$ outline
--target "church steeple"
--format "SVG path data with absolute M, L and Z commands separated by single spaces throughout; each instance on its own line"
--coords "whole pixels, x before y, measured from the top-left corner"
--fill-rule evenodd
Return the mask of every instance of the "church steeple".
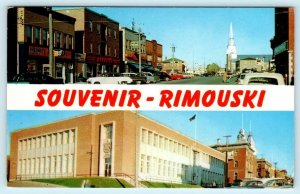
M 230 23 L 229 34 L 229 39 L 227 47 L 226 56 L 227 60 L 226 65 L 226 71 L 229 72 L 234 73 L 236 69 L 235 65 L 235 61 L 237 58 L 237 50 L 235 45 L 234 40 L 233 30 L 232 23 Z
M 233 30 L 232 23 L 230 23 L 229 35 L 229 39 L 227 47 L 227 54 L 235 55 L 236 56 L 237 54 L 236 48 L 235 46 L 234 39 Z M 234 58 L 236 59 L 236 57 Z

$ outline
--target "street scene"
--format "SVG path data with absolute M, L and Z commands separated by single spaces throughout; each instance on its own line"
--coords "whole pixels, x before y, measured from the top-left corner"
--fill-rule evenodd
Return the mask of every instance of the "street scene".
M 161 8 L 147 8 L 73 7 L 13 7 L 8 9 L 8 54 L 7 73 L 8 83 L 55 84 L 72 84 L 76 83 L 99 84 L 240 84 L 294 85 L 294 8 Z
M 8 129 L 7 172 L 8 186 L 15 187 L 50 187 L 129 188 L 250 188 L 292 188 L 294 180 L 294 133 L 293 112 L 276 111 L 252 112 L 227 112 L 217 111 L 207 112 L 185 111 L 103 111 L 96 112 L 88 111 L 36 111 L 8 111 Z M 282 141 L 286 143 L 277 144 Z

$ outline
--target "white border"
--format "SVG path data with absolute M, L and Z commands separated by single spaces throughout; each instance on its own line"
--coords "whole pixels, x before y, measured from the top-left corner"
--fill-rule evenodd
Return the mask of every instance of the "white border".
M 300 187 L 299 163 L 300 159 L 299 153 L 300 139 L 300 124 L 299 120 L 300 116 L 299 107 L 299 100 L 295 102 L 295 157 L 297 162 L 295 162 L 295 188 L 286 190 L 241 190 L 223 189 L 219 190 L 211 189 L 200 190 L 196 189 L 119 189 L 89 189 L 85 190 L 81 189 L 54 189 L 36 188 L 32 189 L 28 188 L 10 188 L 6 187 L 6 160 L 6 110 L 6 56 L 7 50 L 6 46 L 7 8 L 9 6 L 20 6 L 24 5 L 33 6 L 43 6 L 47 5 L 66 6 L 70 5 L 75 6 L 222 6 L 226 7 L 231 6 L 245 6 L 249 7 L 258 6 L 265 6 L 269 7 L 280 6 L 295 6 L 295 45 L 296 51 L 298 51 L 299 43 L 299 30 L 298 32 L 299 26 L 300 15 L 299 17 L 300 4 L 300 0 L 263 0 L 213 0 L 202 0 L 201 3 L 196 0 L 163 0 L 141 0 L 143 1 L 129 0 L 125 1 L 119 0 L 113 0 L 100 2 L 96 0 L 84 1 L 58 0 L 47 1 L 21 0 L 9 1 L 5 0 L 0 2 L 0 18 L 1 34 L 0 38 L 2 45 L 0 48 L 1 57 L 0 70 L 1 74 L 0 79 L 0 108 L 1 106 L 0 115 L 1 128 L 0 133 L 0 173 L 0 193 L 15 194 L 39 193 L 44 192 L 73 194 L 108 192 L 113 194 L 122 192 L 123 193 L 164 193 L 168 192 L 177 193 L 197 193 L 201 192 L 210 193 L 272 193 L 300 193 Z M 295 99 L 299 99 L 299 79 L 300 75 L 298 66 L 296 67 L 295 92 Z M 295 65 L 300 57 L 300 52 L 299 52 L 295 52 Z

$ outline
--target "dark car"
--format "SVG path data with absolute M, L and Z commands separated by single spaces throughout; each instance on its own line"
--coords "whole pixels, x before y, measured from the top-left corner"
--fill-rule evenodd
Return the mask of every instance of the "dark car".
M 163 72 L 158 72 L 157 74 L 159 77 L 161 81 L 167 81 L 171 80 L 170 74 L 169 76 L 167 73 Z
M 21 73 L 23 74 L 18 74 L 14 76 L 12 80 L 11 80 L 8 82 L 15 83 L 21 83 L 38 84 L 63 84 L 63 80 L 61 79 L 56 79 L 47 75 L 39 73 Z

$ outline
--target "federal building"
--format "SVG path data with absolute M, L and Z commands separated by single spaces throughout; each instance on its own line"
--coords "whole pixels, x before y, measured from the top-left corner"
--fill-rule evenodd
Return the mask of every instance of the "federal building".
M 224 178 L 225 154 L 208 146 L 204 145 L 185 135 L 158 122 L 132 111 L 109 111 L 95 114 L 89 114 L 45 124 L 39 126 L 18 130 L 11 133 L 10 160 L 9 180 L 23 180 L 35 178 L 83 177 L 102 177 L 100 176 L 113 177 L 122 176 L 132 180 L 160 182 L 185 183 L 202 185 L 215 184 L 222 186 L 224 185 Z

